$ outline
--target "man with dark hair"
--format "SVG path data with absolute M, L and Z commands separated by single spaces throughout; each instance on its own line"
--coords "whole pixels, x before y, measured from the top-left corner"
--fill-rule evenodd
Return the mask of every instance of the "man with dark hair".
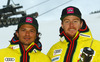
M 95 62 L 99 62 L 100 60 L 100 41 L 93 39 L 90 29 L 89 29 L 84 20 L 83 18 L 82 20 L 82 15 L 79 9 L 73 6 L 70 6 L 68 7 L 64 9 L 63 8 L 62 14 L 60 19 L 61 19 L 60 35 L 60 41 L 53 45 L 49 51 L 47 55 L 49 56 L 52 61 L 53 62 L 91 62 L 89 61 Z
M 14 36 L 10 42 L 10 45 L 6 48 L 0 50 L 0 62 L 50 62 L 50 60 L 45 54 L 41 53 L 42 47 L 42 46 L 39 40 L 40 39 L 39 36 L 40 33 L 38 31 L 38 23 L 36 19 L 32 17 L 28 16 L 30 17 L 23 17 L 21 18 L 19 23 L 18 26 L 18 27 L 15 33 L 14 32 Z

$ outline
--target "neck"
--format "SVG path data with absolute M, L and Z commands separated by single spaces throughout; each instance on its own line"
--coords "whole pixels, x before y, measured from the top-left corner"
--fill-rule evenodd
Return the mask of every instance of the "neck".
M 72 36 L 67 34 L 68 38 L 72 40 L 75 36 L 75 35 Z
M 26 49 L 27 49 L 29 45 L 22 43 L 21 43 L 26 51 Z
M 23 44 L 25 50 L 26 50 L 32 46 L 32 45 L 36 43 L 32 42 L 31 44 Z
M 75 37 L 70 37 L 68 38 L 72 40 L 74 38 Z
M 79 32 L 77 32 L 77 33 L 73 35 L 67 34 L 65 34 L 69 37 L 68 38 L 72 40 L 73 39 L 77 36 Z
M 23 45 L 25 50 L 27 49 L 29 45 Z

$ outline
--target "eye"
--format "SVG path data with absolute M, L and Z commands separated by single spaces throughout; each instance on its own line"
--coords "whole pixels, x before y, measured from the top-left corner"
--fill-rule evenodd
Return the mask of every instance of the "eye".
M 73 22 L 78 22 L 76 20 Z
M 21 29 L 21 31 L 25 31 L 25 29 Z
M 34 33 L 36 31 L 34 30 L 30 30 L 30 32 Z
M 78 21 L 79 20 L 74 20 L 73 23 L 77 23 Z
M 70 23 L 70 21 L 69 20 L 65 20 L 65 23 Z
M 32 29 L 30 32 L 34 32 Z

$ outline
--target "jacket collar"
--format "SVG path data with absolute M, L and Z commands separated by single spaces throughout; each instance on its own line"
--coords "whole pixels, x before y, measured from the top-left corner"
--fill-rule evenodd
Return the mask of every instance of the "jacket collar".
M 10 45 L 8 47 L 19 52 L 21 51 L 19 50 L 23 51 L 24 50 L 23 45 L 19 42 L 21 41 L 17 40 L 13 37 L 11 41 L 10 40 Z M 32 42 L 25 51 L 31 52 L 35 53 L 42 50 L 42 44 L 40 42 L 36 43 Z
M 65 42 L 66 41 L 67 42 L 71 42 L 77 40 L 79 37 L 79 33 L 78 31 L 73 39 L 69 39 L 69 37 L 65 34 L 64 30 L 61 34 L 60 32 L 60 38 L 61 36 L 60 41 Z

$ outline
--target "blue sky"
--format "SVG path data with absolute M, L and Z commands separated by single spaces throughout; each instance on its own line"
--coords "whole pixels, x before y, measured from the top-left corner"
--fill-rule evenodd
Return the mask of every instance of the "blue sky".
M 62 9 L 63 9 L 68 6 L 75 6 L 79 8 L 82 13 L 82 18 L 86 20 L 87 24 L 91 30 L 92 34 L 95 39 L 100 40 L 100 35 L 99 37 L 100 33 L 99 34 L 100 30 L 100 27 L 99 29 L 100 23 L 99 25 L 100 21 L 100 14 L 98 13 L 99 14 L 94 14 L 90 15 L 91 12 L 93 11 L 100 10 L 100 0 L 17 0 L 13 0 L 15 3 L 16 4 L 18 3 L 23 6 L 23 8 L 19 10 L 22 11 L 26 10 L 27 15 L 28 14 L 35 13 L 33 12 L 38 12 L 39 14 L 40 15 L 41 15 L 42 13 L 44 15 L 40 16 L 37 17 L 37 19 L 39 23 L 39 30 L 42 34 L 41 39 L 42 45 L 43 43 L 43 48 L 42 52 L 46 54 L 52 45 L 59 41 L 59 28 L 61 25 L 60 18 Z M 6 48 L 9 44 L 9 42 L 13 36 L 13 34 L 17 28 L 17 25 L 13 26 L 12 26 L 0 28 L 0 49 L 2 48 Z M 1 1 L 0 4 L 0 8 L 2 8 L 2 5 L 6 5 L 7 4 L 7 0 L 0 0 Z M 45 2 L 43 1 L 47 1 L 46 2 L 33 8 L 27 10 L 26 9 L 36 5 L 42 2 Z M 56 7 L 60 5 L 61 5 L 61 4 L 65 4 L 45 14 L 43 13 Z M 69 3 L 66 3 L 66 4 L 63 3 L 67 2 Z M 67 1 L 71 1 L 69 2 Z

